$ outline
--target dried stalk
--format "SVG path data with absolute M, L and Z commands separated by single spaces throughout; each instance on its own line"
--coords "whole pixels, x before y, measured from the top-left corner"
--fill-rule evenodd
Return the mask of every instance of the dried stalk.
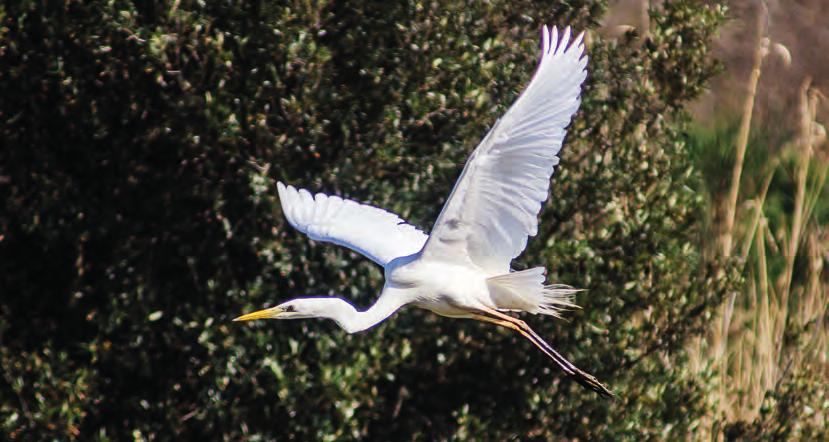
M 650 6 L 650 0 L 640 0 L 640 20 L 639 33 L 643 42 L 649 36 L 650 20 L 649 12 Z
M 812 124 L 816 107 L 816 94 L 809 94 L 811 78 L 807 76 L 800 88 L 801 104 L 801 132 L 799 146 L 796 185 L 795 205 L 786 256 L 786 268 L 784 282 L 781 292 L 783 296 L 782 302 L 787 301 L 790 290 L 795 258 L 799 247 L 802 229 L 808 172 L 811 158 L 812 146 Z
M 761 218 L 764 209 L 766 197 L 776 170 L 776 165 L 773 165 L 763 184 L 760 196 L 754 200 L 754 218 L 752 221 L 751 226 L 746 236 L 741 255 L 743 262 L 747 259 L 752 246 L 754 244 L 753 240 Z
M 753 67 L 749 77 L 747 98 L 744 103 L 740 126 L 736 142 L 736 156 L 733 168 L 729 196 L 726 204 L 725 225 L 721 240 L 722 246 L 722 252 L 725 257 L 731 256 L 733 236 L 733 229 L 735 218 L 741 178 L 756 94 L 758 82 L 761 74 L 762 60 L 768 52 L 769 40 L 763 37 L 768 10 L 763 3 L 757 16 L 757 43 L 755 47 Z

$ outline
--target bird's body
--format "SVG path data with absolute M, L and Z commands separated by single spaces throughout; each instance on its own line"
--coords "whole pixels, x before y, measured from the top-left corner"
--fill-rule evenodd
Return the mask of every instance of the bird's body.
M 592 376 L 580 370 L 560 355 L 522 321 L 504 312 L 525 312 L 558 316 L 563 309 L 576 307 L 571 300 L 576 291 L 569 286 L 545 285 L 545 268 L 538 267 L 516 272 L 511 269 L 510 262 L 524 250 L 528 237 L 537 234 L 537 216 L 548 195 L 549 184 L 570 119 L 578 108 L 580 88 L 586 74 L 581 35 L 571 45 L 569 28 L 561 35 L 554 29 L 550 33 L 545 26 L 542 37 L 542 54 L 538 69 L 530 84 L 502 119 L 497 122 L 470 157 L 429 236 L 396 215 L 378 208 L 333 196 L 316 194 L 279 183 L 277 187 L 285 217 L 291 225 L 312 239 L 342 245 L 362 254 L 384 267 L 385 284 L 377 301 L 365 311 L 359 311 L 346 301 L 336 297 L 317 297 L 294 299 L 272 308 L 241 316 L 236 320 L 320 318 L 332 319 L 350 334 L 368 329 L 408 305 L 426 309 L 443 316 L 473 319 L 491 323 L 517 331 L 544 352 L 577 382 L 604 395 L 612 394 Z
M 409 257 L 401 258 L 399 264 L 393 263 L 386 272 L 387 285 L 396 295 L 409 300 L 411 305 L 432 311 L 443 316 L 458 317 L 468 316 L 470 309 L 491 303 L 487 302 L 488 293 L 485 281 L 486 277 L 480 270 L 461 264 L 424 259 L 421 254 Z
M 406 304 L 429 310 L 442 316 L 455 317 L 471 317 L 473 313 L 485 308 L 506 311 L 512 310 L 533 312 L 543 305 L 543 301 L 532 299 L 524 299 L 518 295 L 522 293 L 544 290 L 539 280 L 543 281 L 543 268 L 536 268 L 526 272 L 511 272 L 504 275 L 490 274 L 471 263 L 458 263 L 433 259 L 419 254 L 399 258 L 390 263 L 385 272 L 386 286 L 382 294 L 391 293 L 400 298 L 407 300 Z M 567 287 L 556 288 L 553 298 L 562 307 L 574 307 L 568 296 L 576 290 Z M 524 292 L 510 289 L 499 281 L 504 281 L 527 285 Z M 517 276 L 529 276 L 532 280 L 524 281 Z

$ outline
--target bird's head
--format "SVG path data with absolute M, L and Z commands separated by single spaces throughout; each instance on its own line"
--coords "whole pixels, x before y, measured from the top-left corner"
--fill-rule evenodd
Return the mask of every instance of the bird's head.
M 253 312 L 237 317 L 232 321 L 247 321 L 261 319 L 294 319 L 317 318 L 337 318 L 339 311 L 350 308 L 353 312 L 353 308 L 340 299 L 336 298 L 300 298 L 287 301 L 274 307 Z

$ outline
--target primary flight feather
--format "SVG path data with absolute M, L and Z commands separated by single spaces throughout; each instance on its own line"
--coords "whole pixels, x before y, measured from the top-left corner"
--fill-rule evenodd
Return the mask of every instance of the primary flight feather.
M 572 41 L 569 27 L 562 32 L 544 27 L 542 32 L 541 59 L 532 80 L 510 109 L 494 125 L 471 155 L 429 235 L 402 220 L 399 216 L 379 208 L 278 183 L 277 188 L 285 217 L 292 226 L 315 240 L 338 244 L 360 253 L 383 267 L 386 281 L 378 300 L 365 311 L 357 311 L 352 304 L 338 297 L 313 297 L 290 300 L 275 307 L 244 315 L 235 320 L 325 318 L 334 320 L 349 333 L 365 330 L 384 320 L 405 305 L 413 305 L 445 316 L 474 319 L 498 325 L 518 332 L 544 352 L 567 374 L 580 384 L 608 397 L 613 394 L 594 377 L 576 367 L 558 353 L 524 322 L 504 312 L 519 311 L 559 316 L 563 308 L 574 307 L 572 296 L 577 291 L 565 285 L 545 285 L 545 268 L 538 267 L 522 271 L 512 271 L 509 263 L 525 249 L 528 238 L 537 234 L 539 212 L 548 195 L 549 185 L 568 126 L 580 103 L 581 86 L 586 76 L 587 58 L 584 54 L 583 33 Z

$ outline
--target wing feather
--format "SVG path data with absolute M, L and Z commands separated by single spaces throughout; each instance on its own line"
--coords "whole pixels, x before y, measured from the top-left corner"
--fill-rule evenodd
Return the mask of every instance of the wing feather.
M 542 33 L 542 51 L 540 63 L 529 85 L 501 120 L 497 122 L 470 157 L 439 217 L 423 251 L 424 255 L 439 259 L 468 260 L 493 275 L 509 273 L 509 263 L 524 250 L 529 236 L 537 235 L 538 225 L 537 215 L 548 196 L 550 178 L 559 160 L 557 156 L 566 134 L 565 129 L 579 106 L 581 85 L 586 77 L 587 57 L 583 55 L 582 34 L 571 45 L 569 26 L 560 37 L 555 27 L 550 32 L 545 26 Z
M 395 258 L 409 255 L 419 252 L 428 238 L 422 231 L 407 223 L 398 216 L 382 209 L 334 196 L 330 196 L 320 193 L 313 195 L 305 189 L 299 189 L 277 182 L 277 188 L 284 214 L 289 224 L 314 240 L 332 243 L 346 247 L 361 254 L 383 266 Z

